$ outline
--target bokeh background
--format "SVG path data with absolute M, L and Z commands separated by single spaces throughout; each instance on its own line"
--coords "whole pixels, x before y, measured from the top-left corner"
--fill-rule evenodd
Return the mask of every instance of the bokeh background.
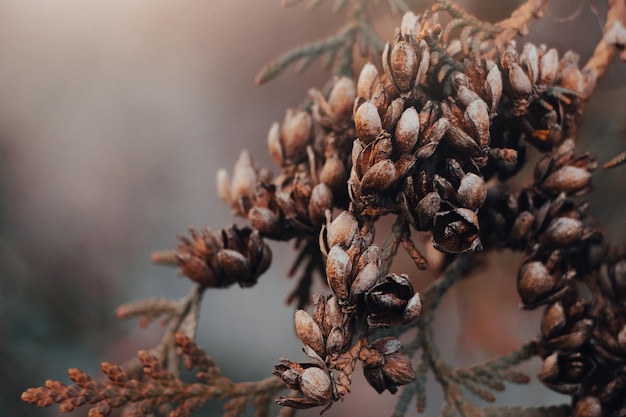
M 293 47 L 329 34 L 344 21 L 327 6 L 313 10 L 281 8 L 278 0 L 233 1 L 223 0 L 110 0 L 101 2 L 74 0 L 4 0 L 0 2 L 0 387 L 0 411 L 3 416 L 56 416 L 56 408 L 42 409 L 20 403 L 19 393 L 48 379 L 67 381 L 66 369 L 74 366 L 98 376 L 100 361 L 122 362 L 158 342 L 162 331 L 158 324 L 143 330 L 134 321 L 120 322 L 112 315 L 117 304 L 154 296 L 179 298 L 191 287 L 186 279 L 176 278 L 174 270 L 150 265 L 150 251 L 171 247 L 187 226 L 223 228 L 235 221 L 227 207 L 216 197 L 215 175 L 217 168 L 231 169 L 241 149 L 249 148 L 260 165 L 276 168 L 265 148 L 267 130 L 273 121 L 283 119 L 285 108 L 298 106 L 309 87 L 321 87 L 330 76 L 316 65 L 299 77 L 291 71 L 265 86 L 255 87 L 253 77 L 266 61 Z M 203 304 L 198 341 L 233 380 L 251 380 L 266 377 L 279 356 L 304 359 L 293 331 L 293 307 L 283 303 L 294 283 L 285 277 L 294 255 L 290 244 L 273 244 L 275 263 L 252 290 L 232 289 L 207 292 Z M 519 311 L 513 264 L 521 262 L 518 255 L 503 252 L 492 257 L 493 265 L 459 284 L 444 300 L 437 317 L 436 332 L 444 355 L 453 364 L 467 364 L 506 352 L 537 333 L 539 313 Z M 625 148 L 626 67 L 614 65 L 591 102 L 579 146 L 593 150 L 602 163 Z M 561 53 L 570 47 L 578 51 L 585 62 L 602 31 L 593 7 L 604 13 L 603 4 L 584 0 L 554 0 L 543 20 L 534 23 L 529 40 L 557 47 Z M 608 226 L 615 241 L 624 242 L 625 192 L 623 169 L 596 172 L 592 209 Z M 326 414 L 389 415 L 395 397 L 375 394 L 357 371 L 353 393 Z M 497 398 L 504 404 L 552 404 L 566 401 L 533 381 L 527 388 L 512 388 Z M 496 20 L 505 17 L 520 1 L 467 0 L 459 3 L 482 18 Z M 390 39 L 399 20 L 380 6 L 375 21 L 383 37 Z M 438 415 L 441 394 L 432 383 L 426 415 Z M 205 408 L 202 415 L 220 415 L 220 404 Z M 532 375 L 538 371 L 538 362 L 531 362 L 526 369 Z M 430 2 L 413 2 L 418 11 Z M 86 408 L 73 415 L 86 416 Z M 419 282 L 433 280 L 427 274 Z

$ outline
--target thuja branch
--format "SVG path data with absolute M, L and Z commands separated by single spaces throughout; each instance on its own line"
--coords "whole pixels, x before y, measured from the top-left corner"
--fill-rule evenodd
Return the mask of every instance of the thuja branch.
M 199 286 L 194 286 L 185 297 L 178 300 L 169 300 L 157 298 L 135 301 L 118 307 L 115 314 L 119 318 L 125 318 L 140 317 L 140 324 L 145 325 L 155 318 L 163 316 L 168 326 L 160 343 L 150 351 L 162 362 L 165 363 L 168 370 L 178 376 L 178 362 L 176 358 L 175 343 L 175 335 L 181 333 L 195 340 L 196 332 L 199 318 L 200 306 L 204 289 Z M 136 361 L 132 360 L 125 365 L 128 372 L 133 376 L 142 365 Z
M 107 416 L 114 407 L 131 406 L 130 412 L 138 416 L 144 416 L 170 409 L 169 417 L 186 417 L 209 400 L 228 400 L 226 407 L 230 412 L 225 415 L 235 416 L 244 412 L 247 405 L 263 411 L 256 415 L 267 415 L 268 405 L 275 394 L 285 388 L 281 380 L 273 376 L 259 381 L 236 383 L 223 376 L 220 370 L 206 353 L 188 336 L 179 333 L 174 336 L 175 345 L 179 350 L 188 369 L 197 368 L 197 382 L 189 383 L 181 380 L 172 372 L 164 368 L 161 360 L 147 351 L 140 351 L 138 357 L 143 367 L 144 378 L 140 379 L 133 378 L 121 367 L 106 362 L 102 364 L 102 370 L 108 380 L 105 384 L 96 382 L 83 372 L 77 369 L 69 369 L 69 376 L 74 384 L 69 386 L 57 381 L 47 381 L 45 387 L 32 388 L 23 393 L 22 400 L 42 407 L 57 403 L 61 412 L 68 412 L 85 404 L 93 405 L 89 412 L 90 417 Z
M 348 22 L 336 34 L 319 41 L 310 43 L 287 52 L 262 68 L 256 78 L 256 83 L 260 85 L 272 80 L 293 64 L 298 64 L 297 71 L 300 72 L 304 70 L 317 59 L 326 56 L 327 67 L 335 67 L 333 72 L 338 75 L 351 77 L 354 73 L 352 68 L 354 51 L 358 40 L 361 56 L 376 56 L 382 54 L 384 43 L 380 37 L 374 30 L 367 16 L 367 4 L 369 0 L 341 1 L 341 7 L 335 7 L 337 12 L 349 3 Z M 389 0 L 388 4 L 392 12 L 405 12 L 409 9 L 402 0 Z M 291 6 L 296 4 L 287 4 Z

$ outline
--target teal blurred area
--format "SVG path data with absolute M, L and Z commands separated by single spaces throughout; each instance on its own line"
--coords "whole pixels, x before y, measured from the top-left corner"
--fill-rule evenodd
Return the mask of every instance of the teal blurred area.
M 266 135 L 271 122 L 282 120 L 286 107 L 297 107 L 310 87 L 322 87 L 329 76 L 316 65 L 300 76 L 290 71 L 262 88 L 254 85 L 254 76 L 269 59 L 295 46 L 327 35 L 342 23 L 341 15 L 333 15 L 327 6 L 307 12 L 305 8 L 283 9 L 279 0 L 234 1 L 109 0 L 105 2 L 22 0 L 0 1 L 0 386 L 0 407 L 3 416 L 57 416 L 57 408 L 40 409 L 20 402 L 20 393 L 51 378 L 67 382 L 67 368 L 76 367 L 98 376 L 100 361 L 120 363 L 158 342 L 162 329 L 157 325 L 140 330 L 135 321 L 120 322 L 113 316 L 117 304 L 154 296 L 179 298 L 191 287 L 186 279 L 176 277 L 175 270 L 149 264 L 150 252 L 176 245 L 176 233 L 184 233 L 189 225 L 222 229 L 237 220 L 217 197 L 215 175 L 218 168 L 231 169 L 241 149 L 249 148 L 258 164 L 278 170 L 266 151 Z M 283 302 L 295 283 L 285 277 L 295 253 L 289 244 L 272 244 L 275 263 L 254 288 L 213 291 L 205 294 L 198 341 L 234 381 L 259 379 L 268 375 L 279 356 L 304 359 L 293 331 L 293 308 Z M 625 149 L 626 84 L 624 63 L 613 66 L 591 101 L 578 146 L 596 153 L 601 163 Z M 529 39 L 579 51 L 585 60 L 601 33 L 595 15 L 583 4 L 579 15 L 566 19 L 572 13 L 571 0 L 556 0 Z M 452 363 L 467 363 L 497 352 L 497 342 L 495 351 L 480 350 L 482 341 L 464 339 L 461 318 L 467 306 L 458 290 L 445 299 L 437 323 L 442 350 Z M 591 209 L 606 224 L 614 241 L 625 242 L 626 196 L 623 168 L 595 172 Z M 395 397 L 373 395 L 358 370 L 352 395 L 325 415 L 388 415 Z M 508 289 L 503 324 L 516 322 L 514 340 L 532 336 L 538 329 L 538 314 L 519 312 L 514 292 L 515 274 L 498 281 Z M 522 404 L 531 400 L 548 404 L 565 401 L 534 381 L 528 389 L 512 390 L 498 397 L 503 403 Z M 495 20 L 505 17 L 520 1 L 492 2 L 479 0 L 459 2 L 480 17 Z M 520 259 L 507 254 L 493 260 L 500 266 L 480 279 L 490 282 L 507 274 L 506 264 Z M 400 17 L 390 18 L 380 5 L 379 30 L 389 40 Z M 438 415 L 439 392 L 433 381 L 427 415 Z M 219 414 L 219 406 L 205 409 L 206 415 Z M 428 2 L 411 2 L 421 10 Z M 73 414 L 86 417 L 87 408 Z M 537 362 L 528 371 L 537 372 Z M 301 414 L 315 416 L 318 410 Z

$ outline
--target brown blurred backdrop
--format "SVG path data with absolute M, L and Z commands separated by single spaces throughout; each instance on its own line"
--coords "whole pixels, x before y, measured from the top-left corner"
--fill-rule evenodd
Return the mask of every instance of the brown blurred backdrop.
M 141 349 L 152 347 L 162 334 L 157 324 L 143 331 L 133 322 L 116 322 L 112 313 L 119 303 L 154 296 L 178 298 L 191 286 L 171 270 L 149 264 L 149 252 L 176 244 L 176 235 L 188 226 L 222 228 L 235 221 L 216 195 L 215 172 L 221 166 L 230 169 L 242 148 L 250 148 L 259 165 L 275 167 L 265 149 L 267 129 L 274 120 L 282 120 L 286 107 L 299 105 L 309 87 L 321 87 L 329 76 L 316 65 L 299 77 L 291 71 L 264 87 L 254 87 L 253 77 L 265 61 L 293 47 L 328 34 L 342 22 L 342 15 L 333 15 L 328 6 L 313 10 L 281 8 L 279 1 L 115 0 L 92 2 L 73 0 L 5 0 L 0 3 L 0 386 L 0 409 L 5 416 L 57 416 L 56 407 L 44 410 L 20 403 L 19 396 L 25 388 L 41 385 L 47 378 L 67 381 L 66 368 L 77 367 L 97 376 L 100 361 L 123 362 Z M 294 255 L 289 245 L 274 244 L 275 263 L 252 290 L 231 289 L 206 293 L 199 333 L 200 343 L 235 381 L 267 377 L 278 356 L 302 359 L 299 343 L 293 333 L 293 308 L 283 303 L 293 284 L 284 277 Z M 494 267 L 463 283 L 445 299 L 436 323 L 443 352 L 452 363 L 470 363 L 504 351 L 536 333 L 539 314 L 518 311 L 515 290 L 515 273 L 504 266 L 521 258 L 510 254 L 494 256 Z M 623 64 L 613 67 L 591 104 L 583 140 L 604 161 L 624 149 L 625 81 Z M 602 31 L 586 0 L 556 0 L 545 19 L 533 25 L 531 40 L 565 48 L 577 49 L 585 60 Z M 611 226 L 612 237 L 624 243 L 624 169 L 594 174 L 597 191 L 592 201 L 592 210 Z M 395 400 L 391 395 L 379 396 L 369 389 L 358 371 L 353 394 L 326 414 L 388 415 Z M 533 382 L 529 388 L 513 389 L 498 397 L 504 404 L 557 403 L 564 401 Z M 502 19 L 521 1 L 461 1 L 480 18 Z M 381 7 L 377 23 L 384 38 L 389 39 L 398 20 Z M 433 388 L 426 415 L 437 415 L 440 393 Z M 205 409 L 205 416 L 220 413 L 219 405 Z M 414 2 L 418 11 L 429 2 Z M 580 7 L 580 14 L 567 20 Z M 73 415 L 86 415 L 87 408 Z

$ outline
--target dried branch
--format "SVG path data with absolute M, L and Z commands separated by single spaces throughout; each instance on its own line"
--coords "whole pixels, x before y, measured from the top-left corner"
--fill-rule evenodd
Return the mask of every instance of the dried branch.
M 89 412 L 89 417 L 103 417 L 109 415 L 112 409 L 129 405 L 137 416 L 146 416 L 158 411 L 165 405 L 174 405 L 169 417 L 178 417 L 187 416 L 208 401 L 230 399 L 230 405 L 237 403 L 240 407 L 227 409 L 226 415 L 236 416 L 242 413 L 247 406 L 263 406 L 261 415 L 267 415 L 269 399 L 284 387 L 278 378 L 272 377 L 253 382 L 235 383 L 224 377 L 211 358 L 186 335 L 178 332 L 175 336 L 175 344 L 179 348 L 188 369 L 197 368 L 196 378 L 201 382 L 189 383 L 180 380 L 176 375 L 165 368 L 162 360 L 147 351 L 140 351 L 138 357 L 143 367 L 144 379 L 132 379 L 121 367 L 108 363 L 102 363 L 102 370 L 108 379 L 108 383 L 96 383 L 87 374 L 77 369 L 69 369 L 69 377 L 75 385 L 68 386 L 58 381 L 47 381 L 45 387 L 32 388 L 23 393 L 22 400 L 43 407 L 57 403 L 61 412 L 69 412 L 85 404 L 93 405 Z M 259 398 L 265 398 L 265 404 L 260 403 Z

